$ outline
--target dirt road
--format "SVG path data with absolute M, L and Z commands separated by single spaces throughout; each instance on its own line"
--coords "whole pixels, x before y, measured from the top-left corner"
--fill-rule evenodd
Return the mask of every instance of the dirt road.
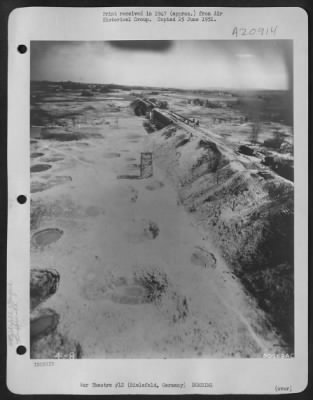
M 134 116 L 125 108 L 117 115 L 107 115 L 106 122 L 97 126 L 97 131 L 102 137 L 70 142 L 40 140 L 32 144 L 32 151 L 45 154 L 32 160 L 33 165 L 40 163 L 41 157 L 59 157 L 49 170 L 32 173 L 32 181 L 39 183 L 63 175 L 71 178 L 59 185 L 32 192 L 34 209 L 42 207 L 41 219 L 34 222 L 33 234 L 48 228 L 58 228 L 62 235 L 58 240 L 37 242 L 32 245 L 31 262 L 33 267 L 58 269 L 61 277 L 59 290 L 44 304 L 60 313 L 59 330 L 81 344 L 84 358 L 128 358 L 233 357 L 262 357 L 264 353 L 278 352 L 280 340 L 250 297 L 245 294 L 240 284 L 225 264 L 217 249 L 213 246 L 208 232 L 203 232 L 179 203 L 175 191 L 160 169 L 153 165 L 153 177 L 137 180 L 141 151 L 151 151 L 151 139 L 142 126 L 142 119 Z M 119 179 L 124 175 L 133 175 L 134 179 Z M 88 123 L 78 129 L 89 131 Z

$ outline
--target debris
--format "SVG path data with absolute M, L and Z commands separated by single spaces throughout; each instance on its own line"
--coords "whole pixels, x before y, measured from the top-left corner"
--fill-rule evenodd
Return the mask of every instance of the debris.
M 150 302 L 154 302 L 159 300 L 166 291 L 169 285 L 168 280 L 166 273 L 162 271 L 156 266 L 142 266 L 137 268 L 137 269 L 134 273 L 134 279 L 135 283 L 140 285 L 146 289 L 146 294 L 147 298 Z
M 77 342 L 68 338 L 67 336 L 58 332 L 54 332 L 47 335 L 43 336 L 38 339 L 32 341 L 31 346 L 30 357 L 33 359 L 79 359 L 83 356 L 81 345 Z
M 253 156 L 254 154 L 254 150 L 249 147 L 246 145 L 241 145 L 240 147 L 239 145 L 238 151 L 243 154 L 246 155 Z
M 30 292 L 31 310 L 32 310 L 41 303 L 47 300 L 51 296 L 56 293 L 59 285 L 60 276 L 57 270 L 53 269 L 42 269 L 32 268 L 30 274 Z
M 50 308 L 37 308 L 41 303 L 45 301 L 57 291 L 60 278 L 59 273 L 54 269 L 37 269 L 35 268 L 31 270 L 30 285 L 30 306 L 31 310 L 30 321 L 30 357 L 34 359 L 73 358 L 82 358 L 82 349 L 79 343 L 70 339 L 65 335 L 57 331 L 60 318 L 59 314 Z

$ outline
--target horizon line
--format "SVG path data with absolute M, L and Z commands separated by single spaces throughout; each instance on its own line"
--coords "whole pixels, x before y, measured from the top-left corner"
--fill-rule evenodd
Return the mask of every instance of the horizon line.
M 30 79 L 30 82 L 42 82 L 61 83 L 68 82 L 89 85 L 102 85 L 111 86 L 109 85 L 117 86 L 121 86 L 130 88 L 135 87 L 141 88 L 156 89 L 182 90 L 187 91 L 189 90 L 194 91 L 220 90 L 229 90 L 227 91 L 235 90 L 239 91 L 250 90 L 256 90 L 279 91 L 289 91 L 292 89 L 283 89 L 257 88 L 236 88 L 215 86 L 211 86 L 207 88 L 194 88 L 172 87 L 156 86 L 152 86 L 137 84 L 129 85 L 131 84 L 109 83 L 105 83 L 87 82 L 67 80 L 57 80 L 59 81 L 44 79 Z

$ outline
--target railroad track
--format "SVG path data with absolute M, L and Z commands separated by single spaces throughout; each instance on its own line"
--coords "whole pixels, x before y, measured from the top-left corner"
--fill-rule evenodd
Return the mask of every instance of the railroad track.
M 248 161 L 250 165 L 252 160 L 248 157 L 237 152 L 237 147 L 233 144 L 227 143 L 227 146 L 225 143 L 218 135 L 207 129 L 197 126 L 192 126 L 189 124 L 194 122 L 186 118 L 184 119 L 190 121 L 187 124 L 183 119 L 185 118 L 169 111 L 157 108 L 155 110 L 169 119 L 175 124 L 180 127 L 194 136 L 204 140 L 208 140 L 212 141 L 217 144 L 222 153 L 228 156 L 231 161 L 234 160 L 240 161 L 247 165 Z
M 144 99 L 153 109 L 153 110 L 183 129 L 199 139 L 208 140 L 216 144 L 221 153 L 227 157 L 231 161 L 240 162 L 246 169 L 256 169 L 263 172 L 267 171 L 273 173 L 278 176 L 289 181 L 290 180 L 278 174 L 270 168 L 261 164 L 262 158 L 259 153 L 252 156 L 246 155 L 238 151 L 238 145 L 227 141 L 207 128 L 200 127 L 196 122 L 196 121 L 169 110 L 159 108 L 154 102 Z

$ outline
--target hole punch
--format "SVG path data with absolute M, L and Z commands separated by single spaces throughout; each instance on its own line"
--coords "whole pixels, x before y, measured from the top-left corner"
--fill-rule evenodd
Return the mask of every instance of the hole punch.
M 27 350 L 25 346 L 21 345 L 19 345 L 16 349 L 16 353 L 19 355 L 23 355 L 25 354 Z
M 22 44 L 18 46 L 17 49 L 19 53 L 23 54 L 27 52 L 27 46 Z
M 19 195 L 17 198 L 18 203 L 21 204 L 25 204 L 27 200 L 27 197 L 24 195 Z

